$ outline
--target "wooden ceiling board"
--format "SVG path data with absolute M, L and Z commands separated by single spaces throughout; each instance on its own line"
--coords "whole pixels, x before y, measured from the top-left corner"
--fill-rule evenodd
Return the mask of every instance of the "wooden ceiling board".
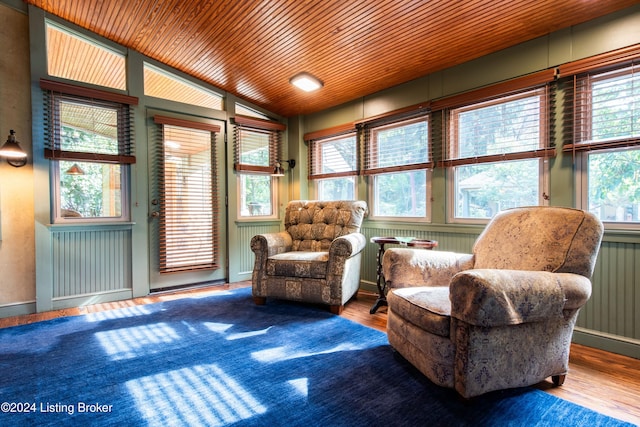
M 160 62 L 166 64 L 282 116 L 313 113 L 545 35 L 638 4 L 640 0 L 455 0 L 362 0 L 358 1 L 330 0 L 97 0 L 25 0 L 26 2 Z M 289 84 L 289 78 L 302 71 L 310 72 L 324 82 L 324 88 L 311 94 L 303 93 Z

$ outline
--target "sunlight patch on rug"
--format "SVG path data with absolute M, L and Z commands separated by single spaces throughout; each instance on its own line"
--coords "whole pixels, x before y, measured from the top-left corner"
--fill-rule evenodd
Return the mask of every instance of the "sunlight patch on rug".
M 106 320 L 120 319 L 151 314 L 153 312 L 150 305 L 140 305 L 114 310 L 109 310 L 91 313 L 90 313 L 85 316 L 87 322 L 98 322 Z
M 352 343 L 343 343 L 332 348 L 320 351 L 311 352 L 307 351 L 300 351 L 289 346 L 276 347 L 258 351 L 251 353 L 251 357 L 257 361 L 265 363 L 279 362 L 289 360 L 339 352 L 350 351 L 358 351 L 370 347 L 365 345 L 359 345 Z
M 137 402 L 136 406 L 150 426 L 189 425 L 223 426 L 253 417 L 265 413 L 267 409 L 243 387 L 216 365 L 199 365 L 160 373 L 129 381 L 125 384 Z
M 180 336 L 173 328 L 164 323 L 156 323 L 134 327 L 98 332 L 95 335 L 108 356 L 113 360 L 119 360 L 135 358 L 144 355 L 152 354 L 164 350 L 163 345 L 179 340 Z
M 287 382 L 293 389 L 295 393 L 306 399 L 308 396 L 309 389 L 308 382 L 308 378 L 298 378 L 300 379 L 295 379 L 287 381 Z

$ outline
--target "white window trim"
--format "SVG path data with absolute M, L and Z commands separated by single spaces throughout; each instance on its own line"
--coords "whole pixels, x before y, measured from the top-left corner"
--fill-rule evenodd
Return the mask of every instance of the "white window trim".
M 278 206 L 279 200 L 278 179 L 271 176 L 269 177 L 271 181 L 271 197 L 272 213 L 269 215 L 242 215 L 242 195 L 240 191 L 242 188 L 242 176 L 253 175 L 260 175 L 259 173 L 245 172 L 238 172 L 236 175 L 236 186 L 239 190 L 237 200 L 237 221 L 244 222 L 272 220 L 277 220 L 280 218 Z
M 358 184 L 357 175 L 348 175 L 350 176 L 330 177 L 323 178 L 317 179 L 312 179 L 314 195 L 316 199 L 320 199 L 320 195 L 319 184 L 323 181 L 333 180 L 340 179 L 351 179 L 353 182 L 353 188 L 354 200 L 357 200 L 358 196 L 357 187 L 358 189 Z
M 130 165 L 124 164 L 120 164 L 121 193 L 121 215 L 118 217 L 105 216 L 107 217 L 62 217 L 62 209 L 60 205 L 61 198 L 60 187 L 60 162 L 55 160 L 50 160 L 50 173 L 53 190 L 52 210 L 53 216 L 52 220 L 53 224 L 101 224 L 131 222 L 130 203 Z
M 575 175 L 576 201 L 576 206 L 581 210 L 589 211 L 589 204 L 588 193 L 589 185 L 588 178 L 589 180 L 588 168 L 589 154 L 600 154 L 608 152 L 619 152 L 628 149 L 640 149 L 637 145 L 636 147 L 613 148 L 605 150 L 597 150 L 595 151 L 587 150 L 577 153 L 576 171 Z M 602 219 L 601 220 L 606 230 L 623 230 L 636 231 L 640 230 L 640 222 L 614 221 Z
M 445 173 L 447 201 L 446 203 L 447 223 L 457 224 L 484 225 L 488 224 L 491 218 L 477 218 L 455 217 L 455 212 L 457 199 L 455 185 L 454 167 L 447 167 Z M 550 168 L 549 163 L 550 159 L 546 158 L 536 158 L 539 162 L 539 195 L 538 206 L 549 206 L 549 197 L 545 197 L 550 194 L 549 185 Z
M 425 192 L 426 203 L 425 212 L 425 216 L 421 217 L 405 216 L 384 216 L 375 214 L 375 186 L 374 182 L 376 177 L 384 174 L 372 174 L 367 176 L 368 201 L 370 208 L 369 218 L 372 220 L 412 223 L 431 223 L 433 202 L 432 197 L 432 185 L 433 169 L 414 169 L 416 170 L 399 171 L 393 173 L 400 173 L 425 170 L 425 177 L 426 181 Z

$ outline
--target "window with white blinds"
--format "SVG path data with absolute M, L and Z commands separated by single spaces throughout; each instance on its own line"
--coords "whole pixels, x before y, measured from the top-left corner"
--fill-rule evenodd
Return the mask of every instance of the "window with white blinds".
M 567 82 L 566 110 L 573 120 L 572 139 L 566 141 L 563 150 L 570 153 L 577 161 L 580 172 L 578 199 L 581 208 L 589 210 L 610 226 L 619 228 L 638 227 L 640 221 L 640 59 L 635 59 L 630 61 L 624 61 L 616 69 L 610 66 L 587 71 L 570 77 Z
M 238 193 L 238 217 L 275 217 L 277 213 L 276 177 L 270 176 L 281 159 L 281 132 L 287 128 L 284 124 L 269 120 L 246 116 L 236 115 L 233 120 L 235 125 L 234 134 L 234 169 L 237 173 Z
M 430 174 L 433 164 L 433 160 L 429 135 L 429 118 L 428 111 L 415 110 L 363 123 L 365 147 L 364 175 L 369 176 L 370 194 L 370 204 L 372 208 L 372 217 L 429 220 Z
M 319 200 L 355 200 L 356 186 L 356 179 L 359 172 L 358 140 L 355 128 L 352 124 L 347 131 L 339 134 L 316 138 L 309 141 L 309 180 L 315 184 L 316 196 Z
M 133 111 L 131 106 L 137 103 L 137 98 L 94 89 L 42 80 L 45 128 L 44 143 L 44 157 L 51 160 L 52 174 L 53 222 L 96 221 L 102 220 L 125 221 L 129 219 L 129 181 L 128 176 L 129 164 L 135 163 L 133 128 Z
M 491 218 L 499 211 L 513 207 L 544 204 L 548 170 L 545 159 L 556 154 L 555 150 L 549 146 L 548 117 L 548 90 L 545 86 L 504 95 L 494 94 L 489 100 L 482 100 L 446 110 L 448 132 L 445 144 L 443 165 L 449 169 L 450 208 L 453 220 L 483 220 Z
M 158 172 L 159 198 L 159 267 L 161 273 L 219 268 L 218 261 L 220 218 L 216 164 L 215 139 L 220 130 L 218 126 L 155 115 L 154 120 L 160 127 L 158 147 L 155 155 L 160 156 L 162 168 Z
M 277 122 L 250 117 L 236 115 L 234 119 L 235 128 L 234 133 L 234 169 L 237 171 L 245 171 L 257 173 L 272 173 L 280 157 L 281 151 L 281 132 L 286 129 L 285 125 Z

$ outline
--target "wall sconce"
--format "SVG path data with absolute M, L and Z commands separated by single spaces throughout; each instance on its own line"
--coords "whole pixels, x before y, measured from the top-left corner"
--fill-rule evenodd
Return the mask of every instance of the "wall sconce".
M 0 157 L 6 157 L 9 164 L 15 167 L 20 167 L 26 165 L 27 161 L 27 153 L 20 147 L 18 142 L 15 137 L 15 131 L 10 129 L 10 133 L 5 143 L 0 150 Z
M 270 175 L 276 177 L 280 177 L 284 176 L 284 170 L 282 166 L 281 167 L 281 163 L 285 162 L 289 164 L 289 168 L 292 169 L 295 167 L 296 163 L 295 159 L 291 159 L 287 160 L 280 160 L 276 161 L 276 164 L 273 173 Z

